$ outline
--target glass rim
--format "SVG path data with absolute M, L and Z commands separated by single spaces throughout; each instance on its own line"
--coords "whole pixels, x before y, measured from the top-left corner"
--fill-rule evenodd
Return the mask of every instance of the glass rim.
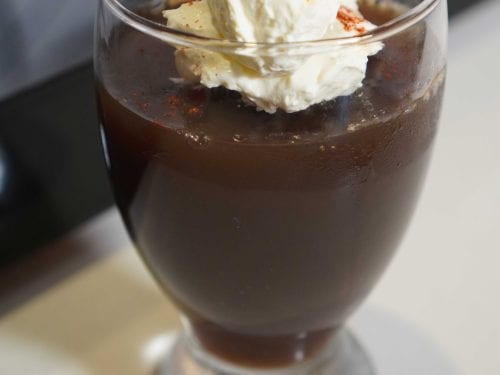
M 143 33 L 180 47 L 193 48 L 200 48 L 212 50 L 222 50 L 226 52 L 241 50 L 272 50 L 285 48 L 294 48 L 304 53 L 304 50 L 320 49 L 356 45 L 360 45 L 378 42 L 403 32 L 427 17 L 437 6 L 443 0 L 423 0 L 418 4 L 395 18 L 366 32 L 357 35 L 323 39 L 288 42 L 245 42 L 223 39 L 205 37 L 169 28 L 164 24 L 143 17 L 128 8 L 119 0 L 101 0 L 113 13 L 117 17 L 123 22 Z

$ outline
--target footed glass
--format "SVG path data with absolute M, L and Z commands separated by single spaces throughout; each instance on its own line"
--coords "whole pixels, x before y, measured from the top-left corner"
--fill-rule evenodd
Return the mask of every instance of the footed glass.
M 368 357 L 352 335 L 344 328 L 346 321 L 370 292 L 391 259 L 410 220 L 425 177 L 439 117 L 445 76 L 447 21 L 445 0 L 360 0 L 360 11 L 378 28 L 354 37 L 290 43 L 247 43 L 198 37 L 167 28 L 160 11 L 181 3 L 175 1 L 101 0 L 96 25 L 95 66 L 99 108 L 106 158 L 117 204 L 131 237 L 150 272 L 183 314 L 184 329 L 171 353 L 157 367 L 161 374 L 259 375 L 268 374 L 363 375 L 374 374 Z M 176 50 L 191 48 L 237 56 L 308 56 L 382 42 L 382 50 L 369 58 L 366 77 L 358 91 L 290 114 L 280 110 L 273 114 L 259 111 L 241 99 L 240 94 L 220 87 L 212 89 L 181 79 L 175 63 Z

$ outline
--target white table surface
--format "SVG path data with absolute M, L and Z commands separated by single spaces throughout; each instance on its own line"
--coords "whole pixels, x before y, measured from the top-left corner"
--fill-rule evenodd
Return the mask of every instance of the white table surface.
M 362 309 L 350 323 L 372 354 L 379 368 L 386 369 L 380 374 L 409 375 L 498 375 L 500 371 L 500 233 L 500 209 L 500 32 L 500 0 L 491 0 L 466 12 L 454 20 L 450 26 L 450 45 L 448 79 L 441 126 L 429 175 L 416 215 L 396 258 Z M 57 294 L 62 300 L 74 298 L 70 288 L 84 289 L 84 277 L 87 284 L 110 272 L 118 272 L 120 282 L 127 284 L 122 271 L 130 272 L 130 278 L 140 278 L 153 297 L 148 304 L 145 297 L 144 306 L 154 307 L 161 298 L 150 281 L 130 249 L 116 210 L 111 210 L 82 227 L 79 232 L 54 245 L 59 247 L 77 242 L 95 251 L 125 250 L 102 260 L 84 275 L 78 274 L 39 295 L 0 318 L 0 373 L 30 374 L 33 369 L 45 369 L 45 373 L 102 373 L 105 360 L 113 358 L 112 345 L 100 342 L 97 348 L 89 341 L 88 346 L 103 367 L 91 366 L 94 371 L 86 371 L 60 353 L 54 354 L 42 339 L 44 333 L 64 348 L 66 339 L 82 349 L 77 356 L 84 369 L 90 356 L 76 334 L 73 338 L 70 333 L 58 336 L 37 326 L 43 324 L 42 316 L 50 312 Z M 142 314 L 142 325 L 136 320 L 129 334 L 140 336 L 138 332 L 148 330 L 157 315 L 148 310 Z M 40 338 L 19 328 L 33 323 L 33 331 L 40 332 Z M 45 354 L 34 348 L 34 342 L 44 346 Z M 88 298 L 100 298 L 98 294 L 89 294 Z M 114 317 L 117 312 L 110 309 L 109 316 Z M 172 315 L 171 307 L 165 308 L 168 314 Z M 33 322 L 35 312 L 39 319 Z

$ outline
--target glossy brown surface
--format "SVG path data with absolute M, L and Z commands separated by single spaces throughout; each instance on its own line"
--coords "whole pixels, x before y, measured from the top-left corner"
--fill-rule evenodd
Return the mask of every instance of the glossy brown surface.
M 244 105 L 236 93 L 220 89 L 175 85 L 166 72 L 173 70 L 172 48 L 129 29 L 117 29 L 113 36 L 113 46 L 106 57 L 108 66 L 100 72 L 99 102 L 116 199 L 132 237 L 153 274 L 191 320 L 196 335 L 206 348 L 232 361 L 259 366 L 279 365 L 313 355 L 359 304 L 371 289 L 390 259 L 408 223 L 423 180 L 439 115 L 442 80 L 418 93 L 423 84 L 418 78 L 435 44 L 422 27 L 415 28 L 386 41 L 384 49 L 371 59 L 364 86 L 353 95 L 315 106 L 295 114 L 278 113 L 271 116 Z

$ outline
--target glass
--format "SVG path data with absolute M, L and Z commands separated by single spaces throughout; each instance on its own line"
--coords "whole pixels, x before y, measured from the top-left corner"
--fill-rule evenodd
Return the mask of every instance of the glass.
M 97 21 L 95 55 L 98 99 L 106 157 L 118 207 L 135 245 L 159 284 L 182 311 L 185 329 L 168 359 L 160 367 L 165 374 L 305 374 L 352 375 L 373 373 L 367 355 L 343 326 L 346 320 L 371 290 L 396 250 L 413 212 L 427 169 L 440 111 L 445 74 L 447 23 L 446 1 L 433 0 L 413 1 L 360 1 L 360 8 L 366 18 L 381 26 L 372 31 L 353 37 L 294 43 L 248 43 L 202 38 L 168 29 L 160 14 L 169 1 L 101 0 Z M 210 89 L 180 80 L 174 56 L 178 48 L 197 48 L 233 55 L 310 55 L 382 41 L 385 48 L 370 58 L 363 86 L 354 93 L 295 113 L 265 113 L 245 104 L 237 93 L 221 88 Z

